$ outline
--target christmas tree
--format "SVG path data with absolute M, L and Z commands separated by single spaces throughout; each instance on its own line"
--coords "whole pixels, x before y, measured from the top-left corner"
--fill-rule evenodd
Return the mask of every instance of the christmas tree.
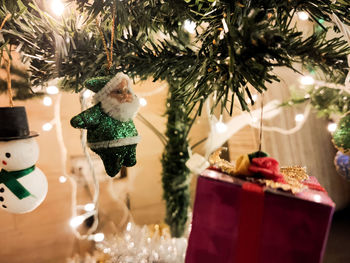
M 265 84 L 280 80 L 273 70 L 277 67 L 287 67 L 298 73 L 298 64 L 322 72 L 324 79 L 330 82 L 343 83 L 347 64 L 346 56 L 350 50 L 345 40 L 340 37 L 328 39 L 326 34 L 330 28 L 321 21 L 331 22 L 333 13 L 345 24 L 350 24 L 350 4 L 346 1 L 315 0 L 311 1 L 259 1 L 169 0 L 97 1 L 79 0 L 68 0 L 64 3 L 73 11 L 60 17 L 54 17 L 46 13 L 45 1 L 28 1 L 6 1 L 1 5 L 0 16 L 4 23 L 2 30 L 2 54 L 8 53 L 13 48 L 22 55 L 23 62 L 28 64 L 30 74 L 22 73 L 27 85 L 13 82 L 16 98 L 25 99 L 41 94 L 33 91 L 34 87 L 45 86 L 49 80 L 60 78 L 60 89 L 78 92 L 83 89 L 85 81 L 93 77 L 111 75 L 121 71 L 132 77 L 160 79 L 169 82 L 168 108 L 167 143 L 163 156 L 163 175 L 164 197 L 167 202 L 167 214 L 166 221 L 170 226 L 173 236 L 182 236 L 187 218 L 189 169 L 184 165 L 188 158 L 188 133 L 195 118 L 201 114 L 204 102 L 213 94 L 213 107 L 232 114 L 234 103 L 237 99 L 242 110 L 249 110 L 248 104 L 253 103 L 252 91 L 262 93 L 267 89 Z M 307 36 L 295 25 L 294 15 L 301 11 L 306 12 L 320 28 Z M 0 87 L 4 93 L 7 89 L 4 81 Z M 15 73 L 16 68 L 12 68 L 10 72 Z M 337 26 L 332 26 L 337 31 Z

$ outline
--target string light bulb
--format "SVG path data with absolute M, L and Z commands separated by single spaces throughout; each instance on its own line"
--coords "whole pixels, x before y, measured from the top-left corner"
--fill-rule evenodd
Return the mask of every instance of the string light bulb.
M 69 223 L 72 228 L 76 228 L 84 222 L 85 218 L 85 217 L 80 215 L 80 216 L 73 217 L 70 221 Z
M 257 94 L 253 94 L 252 97 L 253 102 L 256 102 L 258 98 L 258 95 Z
M 329 132 L 335 132 L 335 131 L 337 128 L 337 124 L 333 122 L 331 123 L 329 123 L 327 128 Z
M 85 211 L 90 212 L 94 210 L 95 209 L 95 205 L 93 203 L 89 203 L 85 205 L 84 208 Z
M 43 130 L 46 131 L 50 131 L 52 129 L 53 125 L 50 123 L 45 123 L 42 127 Z
M 300 83 L 303 85 L 313 85 L 315 82 L 314 78 L 311 76 L 302 76 L 300 79 Z
M 216 131 L 219 133 L 223 133 L 227 131 L 227 125 L 221 121 L 218 121 L 215 125 Z
M 196 23 L 190 20 L 185 20 L 184 23 L 184 29 L 190 33 L 192 34 L 195 33 Z
M 302 122 L 303 121 L 305 117 L 304 118 L 304 114 L 297 114 L 295 117 L 295 121 L 298 122 Z
M 52 104 L 52 100 L 49 96 L 45 96 L 43 99 L 43 104 L 46 106 L 51 106 Z
M 144 98 L 139 98 L 139 102 L 142 107 L 143 105 L 143 107 L 147 105 L 147 100 Z
M 68 179 L 64 176 L 60 176 L 59 179 L 60 184 L 61 183 L 65 183 L 67 180 Z
M 58 93 L 59 91 L 57 87 L 52 85 L 53 86 L 49 86 L 46 88 L 46 92 L 51 95 L 59 94 Z
M 96 242 L 102 242 L 104 239 L 104 234 L 102 233 L 97 233 L 93 235 L 93 240 Z
M 131 231 L 132 223 L 130 222 L 128 222 L 126 227 L 126 231 L 130 232 Z
M 60 16 L 63 14 L 64 10 L 64 4 L 60 1 L 62 0 L 52 0 L 51 3 L 51 9 L 52 11 L 55 15 Z
M 86 90 L 83 92 L 83 96 L 86 100 L 87 99 L 91 96 L 92 96 L 92 92 L 90 90 Z
M 297 13 L 299 19 L 303 21 L 305 21 L 309 19 L 309 17 L 308 13 L 304 11 L 301 11 Z

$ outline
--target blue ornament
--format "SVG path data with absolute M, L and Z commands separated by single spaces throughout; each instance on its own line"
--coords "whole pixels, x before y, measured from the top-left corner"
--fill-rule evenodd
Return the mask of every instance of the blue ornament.
M 345 179 L 350 181 L 350 156 L 347 155 L 342 153 L 343 152 L 338 151 L 335 157 L 334 162 L 336 169 L 338 173 L 339 174 L 345 178 Z

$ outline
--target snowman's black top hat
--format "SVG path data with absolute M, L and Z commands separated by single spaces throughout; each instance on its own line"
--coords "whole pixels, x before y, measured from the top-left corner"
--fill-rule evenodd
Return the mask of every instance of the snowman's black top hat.
M 0 141 L 7 141 L 20 139 L 24 139 L 34 137 L 39 135 L 38 133 L 30 131 L 29 130 L 28 122 L 26 112 L 24 107 L 0 107 Z

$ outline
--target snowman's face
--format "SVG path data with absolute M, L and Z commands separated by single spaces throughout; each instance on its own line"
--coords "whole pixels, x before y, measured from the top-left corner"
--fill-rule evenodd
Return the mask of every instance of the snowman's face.
M 20 170 L 28 168 L 32 166 L 37 162 L 39 155 L 39 148 L 37 142 L 33 137 L 28 139 L 24 139 L 8 141 L 5 142 L 1 141 L 0 144 L 0 167 L 5 170 L 9 171 L 13 171 Z

